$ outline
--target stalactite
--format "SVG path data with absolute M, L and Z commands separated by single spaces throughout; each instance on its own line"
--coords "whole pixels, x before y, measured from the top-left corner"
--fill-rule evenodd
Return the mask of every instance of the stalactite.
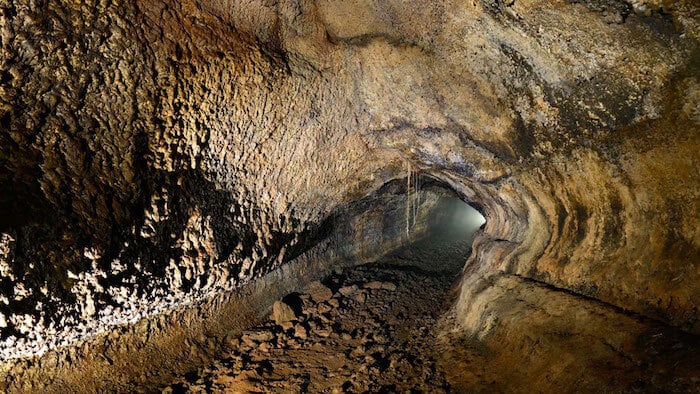
M 406 195 L 406 205 L 405 212 L 406 212 L 405 216 L 406 222 L 406 233 L 407 239 L 410 235 L 410 225 L 411 203 L 411 164 L 407 160 L 406 165 L 407 176 Z
M 405 216 L 406 222 L 406 233 L 407 237 L 410 237 L 410 229 L 415 226 L 420 202 L 420 197 L 418 192 L 419 186 L 419 175 L 418 170 L 414 170 L 410 162 L 406 161 L 406 168 L 407 179 L 406 190 L 406 206 L 405 210 L 406 212 Z
M 413 226 L 415 226 L 416 220 L 418 213 L 420 203 L 419 182 L 419 173 L 417 169 L 412 177 L 414 184 L 413 192 L 414 196 L 413 209 Z

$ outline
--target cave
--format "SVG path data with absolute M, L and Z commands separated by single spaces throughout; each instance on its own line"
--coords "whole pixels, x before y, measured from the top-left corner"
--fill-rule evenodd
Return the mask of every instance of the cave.
M 156 0 L 112 1 L 0 0 L 0 391 L 9 393 L 198 392 L 700 392 L 700 154 L 700 8 L 695 0 L 463 0 L 432 2 L 408 0 Z

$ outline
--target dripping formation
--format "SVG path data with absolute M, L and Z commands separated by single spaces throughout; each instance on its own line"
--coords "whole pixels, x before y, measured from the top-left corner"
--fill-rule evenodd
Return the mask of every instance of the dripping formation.
M 420 172 L 418 169 L 414 170 L 410 162 L 406 162 L 406 212 L 405 216 L 406 228 L 406 237 L 410 239 L 410 230 L 415 224 L 418 209 L 420 205 Z

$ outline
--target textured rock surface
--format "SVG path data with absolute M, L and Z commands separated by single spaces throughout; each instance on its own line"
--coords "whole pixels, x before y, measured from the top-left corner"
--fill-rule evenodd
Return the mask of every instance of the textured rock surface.
M 227 348 L 223 345 L 228 337 L 235 335 L 264 318 L 275 301 L 290 292 L 301 290 L 305 285 L 335 269 L 355 264 L 371 262 L 388 251 L 397 249 L 411 239 L 419 239 L 431 231 L 434 211 L 445 212 L 442 202 L 448 193 L 428 186 L 414 197 L 420 204 L 415 221 L 411 220 L 410 237 L 406 237 L 406 195 L 400 184 L 393 182 L 383 187 L 379 195 L 370 196 L 344 208 L 331 218 L 334 228 L 325 239 L 300 256 L 241 288 L 218 291 L 203 295 L 178 299 L 175 304 L 168 304 L 150 295 L 151 303 L 141 309 L 142 315 L 157 308 L 166 310 L 153 316 L 144 316 L 133 322 L 111 327 L 99 321 L 92 331 L 83 332 L 72 327 L 64 327 L 64 333 L 46 339 L 48 344 L 61 346 L 40 356 L 5 361 L 0 366 L 3 378 L 0 388 L 10 392 L 81 392 L 153 390 L 166 383 L 176 375 L 190 372 L 214 357 L 221 357 Z M 16 345 L 10 351 L 26 351 L 28 347 Z M 124 323 L 117 318 L 107 324 Z M 461 261 L 468 254 L 463 251 Z M 78 346 L 64 346 L 72 342 Z
M 488 391 L 557 392 L 660 392 L 694 392 L 700 389 L 700 361 L 695 356 L 700 348 L 698 337 L 601 303 L 512 275 L 503 275 L 491 279 L 490 286 L 472 300 L 466 317 L 467 331 L 474 334 L 465 336 L 463 331 L 454 329 L 452 316 L 447 316 L 439 347 L 442 356 L 443 369 L 456 392 Z
M 165 393 L 190 392 L 210 392 L 223 393 L 232 391 L 263 392 L 413 392 L 447 393 L 449 388 L 443 372 L 437 368 L 435 354 L 426 350 L 435 342 L 433 329 L 440 311 L 433 305 L 444 296 L 444 289 L 450 285 L 450 278 L 427 276 L 420 272 L 398 271 L 389 267 L 364 266 L 326 279 L 342 286 L 355 286 L 359 290 L 352 296 L 334 295 L 333 302 L 316 303 L 306 294 L 291 294 L 302 306 L 303 313 L 292 329 L 267 322 L 232 340 L 232 351 L 204 368 L 177 379 L 165 389 Z M 394 291 L 383 289 L 367 289 L 363 285 L 367 278 L 386 277 L 399 283 L 399 291 L 393 281 Z M 309 333 L 300 338 L 296 333 L 299 326 Z M 251 338 L 259 339 L 246 343 Z
M 474 322 L 482 322 L 477 338 L 468 338 L 455 328 L 455 316 L 446 294 L 471 245 L 463 230 L 462 237 L 431 236 L 409 245 L 374 264 L 338 270 L 322 281 L 336 291 L 328 301 L 313 300 L 318 284 L 283 298 L 300 310 L 296 321 L 279 324 L 267 322 L 230 341 L 232 349 L 207 365 L 175 379 L 165 392 L 227 392 L 232 390 L 290 392 L 557 392 L 623 392 L 645 391 L 694 392 L 700 385 L 700 362 L 696 356 L 700 343 L 697 338 L 635 315 L 630 315 L 609 306 L 514 276 L 502 275 L 474 300 Z
M 483 326 L 472 313 L 477 298 L 502 272 L 537 281 L 699 334 L 700 176 L 700 96 L 697 7 L 694 1 L 453 1 L 443 2 L 305 1 L 253 2 L 200 0 L 115 2 L 104 0 L 73 2 L 0 0 L 0 324 L 3 358 L 14 357 L 18 346 L 42 353 L 41 339 L 69 327 L 80 335 L 107 324 L 129 321 L 224 290 L 240 287 L 284 264 L 324 237 L 323 222 L 339 208 L 416 171 L 440 180 L 480 208 L 487 220 L 464 274 L 457 306 L 458 324 L 478 336 Z

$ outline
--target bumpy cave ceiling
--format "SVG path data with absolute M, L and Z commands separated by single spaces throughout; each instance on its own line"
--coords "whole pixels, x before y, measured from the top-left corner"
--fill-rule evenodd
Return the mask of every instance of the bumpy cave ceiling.
M 104 333 L 116 324 L 133 323 L 288 272 L 289 281 L 309 279 L 284 267 L 314 260 L 309 255 L 358 256 L 357 250 L 381 250 L 391 244 L 390 237 L 340 253 L 340 238 L 375 220 L 361 212 L 399 198 L 405 191 L 384 192 L 411 177 L 423 177 L 476 206 L 486 219 L 461 276 L 454 303 L 459 328 L 470 336 L 499 342 L 498 317 L 511 316 L 518 300 L 546 300 L 561 309 L 574 308 L 570 297 L 669 326 L 691 336 L 699 335 L 698 306 L 700 299 L 700 91 L 699 12 L 695 1 L 633 0 L 315 1 L 158 0 L 116 1 L 0 0 L 0 353 L 8 387 L 21 387 L 21 372 L 43 364 L 20 360 L 57 351 L 63 345 Z

